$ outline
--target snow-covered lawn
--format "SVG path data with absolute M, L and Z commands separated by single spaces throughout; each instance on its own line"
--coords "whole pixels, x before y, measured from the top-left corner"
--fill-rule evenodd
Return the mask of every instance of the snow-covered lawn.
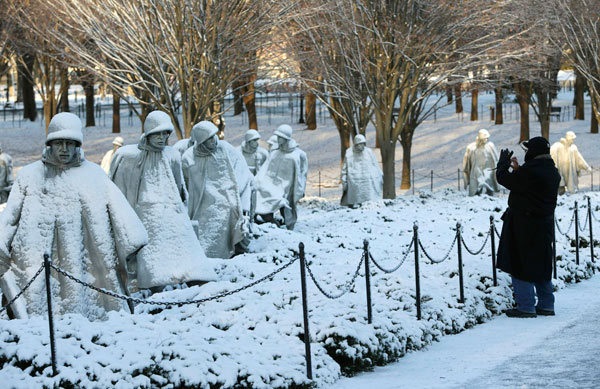
M 208 303 L 163 309 L 148 305 L 138 306 L 136 314 L 114 313 L 105 322 L 90 322 L 77 315 L 64 316 L 56 321 L 59 376 L 50 377 L 47 319 L 43 317 L 22 321 L 0 321 L 0 380 L 21 388 L 72 384 L 83 387 L 147 387 L 171 385 L 175 387 L 307 387 L 314 383 L 324 388 L 339 378 L 342 373 L 349 374 L 395 360 L 410 350 L 419 349 L 446 334 L 456 333 L 491 318 L 513 304 L 507 275 L 499 272 L 497 288 L 492 285 L 491 254 L 489 240 L 482 254 L 474 257 L 463 251 L 466 303 L 458 303 L 457 255 L 455 246 L 446 262 L 431 264 L 421 255 L 421 275 L 422 321 L 416 319 L 415 298 L 414 255 L 410 253 L 398 271 L 387 276 L 372 266 L 373 324 L 368 324 L 364 272 L 362 267 L 351 291 L 337 300 L 328 300 L 308 279 L 308 300 L 312 345 L 314 382 L 307 381 L 304 353 L 299 263 L 295 263 L 273 278 L 247 290 Z M 179 301 L 206 297 L 239 287 L 258 279 L 292 260 L 301 241 L 306 245 L 306 257 L 317 280 L 329 294 L 342 290 L 360 263 L 363 239 L 368 239 L 373 257 L 386 269 L 396 266 L 410 243 L 414 221 L 418 221 L 420 238 L 430 255 L 439 260 L 447 252 L 454 237 L 457 220 L 463 224 L 465 241 L 473 251 L 481 246 L 489 228 L 489 215 L 499 218 L 506 202 L 506 196 L 466 198 L 463 193 L 445 189 L 432 196 L 428 193 L 372 203 L 354 210 L 339 207 L 337 203 L 311 197 L 304 200 L 296 230 L 292 232 L 269 225 L 258 226 L 250 253 L 214 263 L 221 281 L 198 287 L 168 291 L 151 297 L 162 301 Z M 589 248 L 581 249 L 581 265 L 577 267 L 571 242 L 559 235 L 557 247 L 559 262 L 557 287 L 592 276 Z M 562 230 L 566 229 L 573 212 L 573 200 L 584 202 L 583 195 L 561 198 L 557 213 Z M 600 195 L 592 194 L 592 204 L 600 204 Z

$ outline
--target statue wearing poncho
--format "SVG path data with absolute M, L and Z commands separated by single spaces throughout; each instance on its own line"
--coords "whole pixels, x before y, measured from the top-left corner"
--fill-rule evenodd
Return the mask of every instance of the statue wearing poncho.
M 561 138 L 559 142 L 554 143 L 551 148 L 550 154 L 561 176 L 561 181 L 559 187 L 559 194 L 564 194 L 566 190 L 570 193 L 576 193 L 578 189 L 578 177 L 582 170 L 591 171 L 590 167 L 585 160 L 574 143 L 576 136 L 574 132 L 567 131 L 565 138 Z
M 166 145 L 168 137 L 173 130 L 170 118 L 165 112 L 154 111 L 147 116 L 144 126 L 144 132 L 138 145 L 124 146 L 115 152 L 109 176 L 121 190 L 142 221 L 148 231 L 150 242 L 139 252 L 136 265 L 138 288 L 152 288 L 192 281 L 213 281 L 216 277 L 214 271 L 207 261 L 206 256 L 196 237 L 184 203 L 187 195 L 182 176 L 180 154 L 172 148 Z
M 109 179 L 100 167 L 83 159 L 80 148 L 82 141 L 81 122 L 77 116 L 70 113 L 59 113 L 52 118 L 48 128 L 48 134 L 42 160 L 25 166 L 18 174 L 5 210 L 0 215 L 0 272 L 3 276 L 0 284 L 8 299 L 11 293 L 18 292 L 34 274 L 43 262 L 43 254 L 50 251 L 53 264 L 82 280 L 104 289 L 121 294 L 125 292 L 123 286 L 126 282 L 126 263 L 147 241 L 146 230 L 120 191 Z M 122 301 L 94 291 L 52 272 L 52 299 L 55 314 L 79 313 L 91 320 L 105 317 L 106 311 L 124 308 Z M 26 318 L 30 315 L 47 315 L 45 283 L 42 274 L 11 308 L 17 318 Z
M 298 148 L 296 142 L 291 138 L 292 128 L 287 125 L 282 125 L 275 132 L 278 138 L 278 148 L 272 151 L 256 176 L 255 181 L 257 195 L 256 214 L 267 215 L 266 219 L 278 210 L 282 213 L 286 227 L 292 231 L 297 219 L 296 203 L 304 196 L 307 177 L 308 165 L 306 154 Z
M 219 258 L 231 258 L 235 250 L 235 245 L 243 240 L 248 232 L 248 222 L 243 215 L 243 210 L 249 210 L 252 178 L 244 158 L 235 148 L 225 141 L 218 140 L 216 135 L 218 131 L 217 127 L 209 121 L 203 121 L 193 126 L 192 137 L 195 145 L 184 153 L 182 161 L 184 179 L 189 190 L 188 211 L 191 219 L 199 222 L 198 237 L 208 256 Z
M 245 139 L 238 148 L 238 149 L 244 157 L 249 169 L 251 173 L 255 176 L 268 157 L 268 151 L 258 145 L 258 141 L 261 137 L 257 130 L 251 129 L 245 133 Z
M 490 135 L 487 130 L 483 129 L 478 132 L 476 141 L 468 145 L 463 160 L 464 187 L 469 189 L 469 196 L 484 194 L 492 194 L 499 191 L 495 170 L 498 159 L 498 153 L 493 143 L 488 141 Z
M 354 146 L 346 150 L 341 177 L 343 188 L 343 195 L 341 200 L 341 204 L 350 206 L 373 200 L 382 199 L 383 175 L 376 158 L 372 151 L 366 147 L 366 140 L 364 136 L 359 134 L 354 139 Z
M 11 190 L 13 182 L 12 162 L 12 158 L 7 154 L 3 152 L 1 145 L 0 146 L 0 204 L 5 203 L 8 199 L 9 194 Z

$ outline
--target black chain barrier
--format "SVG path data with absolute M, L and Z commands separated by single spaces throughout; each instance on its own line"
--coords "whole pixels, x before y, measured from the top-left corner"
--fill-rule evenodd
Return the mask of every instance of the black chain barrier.
M 359 274 L 362 265 L 365 258 L 364 254 L 363 254 L 359 263 L 351 279 L 342 285 L 345 285 L 345 289 L 337 294 L 328 293 L 319 283 L 313 273 L 307 261 L 305 265 L 307 270 L 310 277 L 317 288 L 323 295 L 329 299 L 337 299 L 345 295 L 351 290 L 354 285 L 355 281 Z
M 588 226 L 589 214 L 586 210 L 585 215 L 585 221 L 579 227 L 579 231 L 582 232 L 586 231 Z M 586 207 L 582 208 L 585 209 L 585 208 Z M 581 227 L 582 226 L 584 227 Z
M 490 236 L 491 232 L 492 231 L 488 230 L 483 243 L 481 247 L 477 250 L 471 250 L 467 245 L 461 233 L 461 241 L 463 246 L 469 254 L 473 255 L 477 255 L 481 253 L 484 249 Z
M 501 236 L 500 232 L 499 232 L 495 223 L 494 222 L 493 227 L 494 231 L 497 237 L 500 238 Z
M 40 268 L 38 270 L 34 275 L 14 298 L 7 302 L 8 303 L 0 308 L 0 313 L 3 313 L 10 306 L 19 298 L 25 293 L 25 292 L 32 284 L 42 272 L 44 269 L 44 265 L 42 264 Z
M 557 219 L 555 215 L 555 224 L 558 231 L 561 235 L 567 236 L 571 229 L 575 220 L 575 212 L 573 212 L 569 225 L 565 233 L 562 229 L 561 229 Z
M 199 299 L 182 301 L 160 301 L 141 299 L 113 292 L 100 288 L 78 279 L 62 269 L 51 263 L 50 267 L 67 278 L 77 283 L 103 294 L 119 299 L 133 302 L 137 304 L 143 304 L 164 306 L 166 307 L 187 305 L 194 304 L 200 304 L 229 296 L 250 288 L 271 278 L 286 269 L 298 260 L 298 256 L 294 256 L 294 258 L 284 265 L 267 275 L 253 282 L 239 288 L 208 297 Z
M 457 241 L 457 237 L 455 236 L 450 247 L 448 251 L 445 255 L 441 260 L 437 260 L 432 257 L 428 253 L 425 249 L 420 239 L 418 241 L 419 246 L 423 252 L 426 257 L 433 263 L 435 264 L 443 262 L 448 259 Z
M 414 239 L 411 239 L 411 242 L 409 246 L 403 256 L 398 265 L 391 269 L 386 269 L 379 264 L 373 257 L 371 253 L 369 253 L 369 255 L 370 259 L 377 268 L 381 271 L 388 274 L 392 273 L 398 270 L 404 263 L 409 254 L 412 250 L 412 247 L 414 243 Z

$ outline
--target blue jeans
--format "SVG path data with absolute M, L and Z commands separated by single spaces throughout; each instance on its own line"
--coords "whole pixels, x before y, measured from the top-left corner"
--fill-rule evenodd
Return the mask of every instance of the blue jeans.
M 512 282 L 516 304 L 519 311 L 532 313 L 536 312 L 535 296 L 537 293 L 537 308 L 543 310 L 554 311 L 554 303 L 555 299 L 553 293 L 553 286 L 551 281 L 537 282 L 528 282 L 512 277 Z

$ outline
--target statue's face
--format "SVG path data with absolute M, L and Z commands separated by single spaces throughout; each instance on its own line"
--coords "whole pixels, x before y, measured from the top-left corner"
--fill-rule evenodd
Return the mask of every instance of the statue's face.
M 255 139 L 248 142 L 247 143 L 250 149 L 254 149 L 254 150 L 258 148 L 258 141 L 259 140 Z
M 57 158 L 60 163 L 66 164 L 72 161 L 76 157 L 77 153 L 77 142 L 70 140 L 61 139 L 57 139 L 50 142 L 49 144 L 52 154 Z
M 364 151 L 365 147 L 365 144 L 363 143 L 359 143 L 361 144 L 356 144 L 355 147 L 358 152 L 360 152 Z
M 217 135 L 213 135 L 213 136 L 204 141 L 203 144 L 210 149 L 214 148 L 216 146 L 217 140 Z
M 149 145 L 156 148 L 164 148 L 167 144 L 168 139 L 170 135 L 170 131 L 163 131 L 151 134 L 147 137 Z
M 277 143 L 278 141 L 279 146 L 283 146 L 287 144 L 288 140 L 282 137 L 278 136 L 277 139 Z

